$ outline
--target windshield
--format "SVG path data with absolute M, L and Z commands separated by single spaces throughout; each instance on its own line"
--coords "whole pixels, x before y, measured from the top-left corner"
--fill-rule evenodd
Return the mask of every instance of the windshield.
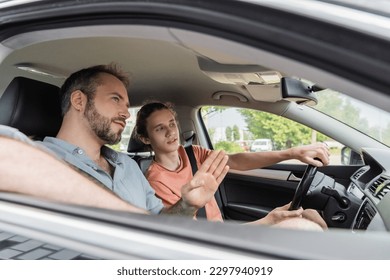
M 314 108 L 346 124 L 388 146 L 390 146 L 390 114 L 387 112 L 363 102 L 341 93 L 328 89 L 316 92 L 318 99 L 318 103 Z

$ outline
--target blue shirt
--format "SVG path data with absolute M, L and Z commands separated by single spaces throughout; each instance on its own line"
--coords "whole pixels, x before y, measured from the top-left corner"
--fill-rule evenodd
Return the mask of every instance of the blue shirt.
M 51 137 L 45 137 L 44 141 L 39 143 L 53 151 L 62 159 L 93 177 L 115 193 L 120 197 L 133 205 L 147 210 L 157 215 L 162 210 L 163 206 L 162 201 L 156 197 L 154 191 L 146 179 L 135 161 L 125 154 L 117 152 L 105 146 L 102 147 L 101 152 L 104 157 L 115 169 L 113 178 L 97 164 L 85 154 L 84 150 L 67 142 L 57 138 Z
M 24 134 L 17 129 L 9 126 L 3 125 L 0 124 L 0 136 L 4 136 L 9 138 L 21 141 L 30 144 L 28 145 L 36 146 L 35 142 L 30 139 Z

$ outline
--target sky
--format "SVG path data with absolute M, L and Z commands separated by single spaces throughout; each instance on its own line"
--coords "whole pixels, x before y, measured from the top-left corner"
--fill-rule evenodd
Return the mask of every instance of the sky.
M 233 127 L 234 125 L 238 125 L 238 127 L 242 129 L 246 128 L 246 125 L 244 120 L 240 113 L 235 109 L 228 109 L 218 113 L 210 114 L 210 118 L 209 116 L 208 121 L 207 127 L 211 128 L 224 127 L 229 127 L 227 126 Z

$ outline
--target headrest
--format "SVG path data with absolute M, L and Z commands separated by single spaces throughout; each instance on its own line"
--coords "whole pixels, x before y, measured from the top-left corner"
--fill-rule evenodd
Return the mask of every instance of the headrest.
M 135 130 L 133 130 L 129 140 L 129 142 L 127 150 L 128 153 L 135 153 L 150 152 L 150 150 L 149 146 L 140 141 L 136 135 Z
M 186 147 L 192 145 L 194 140 L 195 140 L 196 133 L 192 130 L 188 131 L 186 131 L 182 133 L 182 136 L 184 140 L 184 147 Z
M 17 128 L 23 133 L 36 139 L 42 139 L 46 136 L 55 136 L 59 130 L 62 121 L 59 88 L 53 85 L 23 77 L 15 77 L 12 81 L 3 94 L 0 99 L 0 124 L 2 124 Z

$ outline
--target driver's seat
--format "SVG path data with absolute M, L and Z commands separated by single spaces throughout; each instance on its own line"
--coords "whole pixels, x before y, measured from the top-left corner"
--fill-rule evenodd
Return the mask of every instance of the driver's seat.
M 0 124 L 10 126 L 16 128 L 34 140 L 41 140 L 46 136 L 51 136 L 55 137 L 58 132 L 62 122 L 61 108 L 60 103 L 59 87 L 39 81 L 23 77 L 16 77 L 11 82 L 0 99 Z

